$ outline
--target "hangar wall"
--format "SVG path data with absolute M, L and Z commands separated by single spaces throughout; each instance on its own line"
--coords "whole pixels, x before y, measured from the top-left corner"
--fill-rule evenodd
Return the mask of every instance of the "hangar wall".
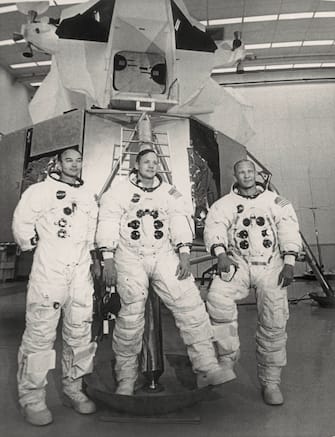
M 300 84 L 256 86 L 242 87 L 241 91 L 248 103 L 254 106 L 253 116 L 253 128 L 256 134 L 246 145 L 247 149 L 269 169 L 273 172 L 273 182 L 282 195 L 290 199 L 297 210 L 302 230 L 309 244 L 314 245 L 316 241 L 314 229 L 313 212 L 314 210 L 321 246 L 321 252 L 326 270 L 335 270 L 335 87 L 335 83 Z
M 27 88 L 19 82 L 4 69 L 0 65 L 0 99 L 1 103 L 0 108 L 0 131 L 2 134 L 6 134 L 22 128 L 31 124 L 31 119 L 28 110 L 28 106 L 30 98 L 30 94 Z

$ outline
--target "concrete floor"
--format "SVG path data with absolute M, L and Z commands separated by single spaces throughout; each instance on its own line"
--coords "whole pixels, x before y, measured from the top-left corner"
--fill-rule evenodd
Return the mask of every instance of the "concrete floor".
M 81 416 L 63 406 L 61 400 L 59 362 L 57 370 L 49 373 L 48 404 L 54 415 L 54 424 L 44 428 L 32 427 L 24 422 L 19 411 L 16 394 L 16 356 L 24 326 L 25 294 L 25 283 L 8 283 L 0 285 L 0 437 L 29 437 L 56 436 L 77 437 L 81 436 L 150 437 L 188 436 L 199 437 L 330 437 L 335 435 L 334 395 L 335 391 L 335 370 L 334 366 L 335 346 L 335 310 L 320 308 L 309 300 L 290 305 L 291 314 L 288 329 L 288 367 L 284 370 L 282 387 L 286 402 L 282 407 L 269 407 L 262 402 L 256 376 L 254 344 L 254 335 L 256 320 L 256 312 L 252 297 L 239 306 L 242 355 L 236 370 L 239 378 L 225 386 L 220 395 L 195 407 L 194 412 L 201 420 L 198 424 L 126 423 L 105 422 L 101 420 L 101 411 L 92 416 L 86 417 Z M 168 349 L 182 353 L 184 350 L 168 314 L 164 310 L 165 325 L 169 326 L 166 345 Z M 312 281 L 295 283 L 290 289 L 289 296 L 298 298 L 319 287 Z M 59 341 L 55 348 L 59 351 Z

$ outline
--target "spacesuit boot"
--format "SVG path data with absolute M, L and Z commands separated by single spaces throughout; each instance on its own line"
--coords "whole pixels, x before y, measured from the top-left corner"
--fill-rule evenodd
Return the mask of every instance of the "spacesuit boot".
M 236 361 L 236 359 L 234 359 L 229 356 L 220 356 L 219 354 L 218 359 L 220 368 L 224 371 L 223 372 L 227 374 L 227 375 L 232 374 L 230 375 L 234 374 L 235 376 L 234 368 Z
M 207 372 L 201 372 L 197 374 L 197 384 L 198 388 L 202 388 L 208 386 L 215 386 L 223 384 L 232 380 L 236 378 L 236 376 L 232 368 L 224 367 L 218 364 L 218 367 L 211 370 Z
M 115 394 L 122 395 L 126 395 L 130 396 L 134 394 L 136 380 L 135 380 L 131 378 L 127 378 L 120 381 L 119 381 Z
M 282 368 L 275 366 L 265 366 L 258 363 L 257 368 L 258 376 L 262 389 L 262 396 L 265 403 L 269 405 L 281 405 L 284 403 L 284 399 L 280 389 L 281 373 Z
M 284 403 L 284 399 L 280 389 L 279 384 L 277 384 L 269 383 L 262 387 L 262 393 L 263 399 L 266 404 L 275 406 L 276 405 L 281 405 Z
M 21 409 L 22 414 L 25 420 L 29 423 L 35 426 L 45 426 L 53 422 L 53 418 L 51 412 L 47 407 L 45 402 L 40 400 L 36 402 L 27 404 L 23 407 Z
M 82 386 L 82 377 L 74 380 L 70 378 L 65 378 L 63 381 L 63 389 L 64 397 L 63 402 L 65 406 L 72 408 L 77 412 L 81 414 L 91 414 L 96 412 L 96 407 L 93 401 L 89 399 L 83 391 Z
M 49 370 L 54 368 L 55 360 L 55 350 L 49 350 L 29 353 L 23 352 L 23 347 L 21 346 L 18 353 L 18 369 L 17 376 L 19 400 L 21 408 L 21 412 L 25 420 L 29 423 L 36 426 L 44 426 L 52 423 L 53 419 L 52 415 L 46 404 L 46 394 L 47 374 Z M 23 340 L 29 347 L 29 331 L 26 330 Z

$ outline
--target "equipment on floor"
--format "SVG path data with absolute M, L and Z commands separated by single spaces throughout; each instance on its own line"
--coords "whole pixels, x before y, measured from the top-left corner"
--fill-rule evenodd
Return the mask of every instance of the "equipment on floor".
M 309 293 L 309 296 L 314 300 L 319 303 L 320 307 L 331 308 L 335 308 L 335 293 L 331 286 L 327 280 L 323 272 L 322 267 L 318 262 L 315 256 L 311 250 L 306 240 L 302 234 L 301 235 L 304 245 L 304 260 L 308 263 L 312 270 L 316 278 L 321 286 L 325 296 L 323 296 L 317 293 Z

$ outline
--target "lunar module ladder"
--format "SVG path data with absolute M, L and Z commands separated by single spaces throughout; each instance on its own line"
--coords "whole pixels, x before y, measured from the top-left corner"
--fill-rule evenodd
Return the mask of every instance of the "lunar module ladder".
M 121 128 L 121 139 L 120 144 L 115 144 L 113 152 L 113 162 L 112 167 L 118 169 L 114 176 L 127 177 L 134 165 L 135 158 L 139 151 L 133 147 L 139 142 L 135 137 L 136 129 Z M 172 183 L 172 173 L 167 162 L 170 160 L 170 150 L 168 134 L 167 132 L 155 132 L 154 135 L 160 141 L 155 141 L 152 146 L 156 153 L 159 159 L 159 168 L 158 173 L 162 175 L 162 177 L 170 183 Z
M 309 296 L 314 300 L 318 302 L 320 306 L 325 307 L 335 307 L 335 293 L 328 281 L 323 273 L 321 265 L 318 262 L 306 240 L 302 233 L 300 232 L 301 237 L 303 242 L 303 251 L 302 258 L 299 257 L 299 260 L 306 261 L 312 270 L 323 291 L 326 296 L 322 296 L 316 293 L 309 293 Z M 274 185 L 270 182 L 272 174 L 268 169 L 249 152 L 246 152 L 252 161 L 262 169 L 260 174 L 263 178 L 266 185 L 275 192 L 279 194 L 278 190 L 276 189 Z
M 97 196 L 97 200 L 100 201 L 101 197 L 110 186 L 116 176 L 125 176 L 129 174 L 135 161 L 135 157 L 138 152 L 138 148 L 134 147 L 139 143 L 137 136 L 137 127 L 146 116 L 144 112 L 139 119 L 135 128 L 136 129 L 121 128 L 121 133 L 120 144 L 114 144 L 112 164 L 112 169 L 103 186 Z M 159 139 L 163 137 L 163 141 L 155 141 L 153 147 L 157 154 L 159 159 L 160 167 L 159 172 L 165 180 L 172 184 L 172 173 L 168 165 L 168 161 L 170 158 L 170 148 L 168 134 L 167 132 L 155 132 L 154 137 Z

